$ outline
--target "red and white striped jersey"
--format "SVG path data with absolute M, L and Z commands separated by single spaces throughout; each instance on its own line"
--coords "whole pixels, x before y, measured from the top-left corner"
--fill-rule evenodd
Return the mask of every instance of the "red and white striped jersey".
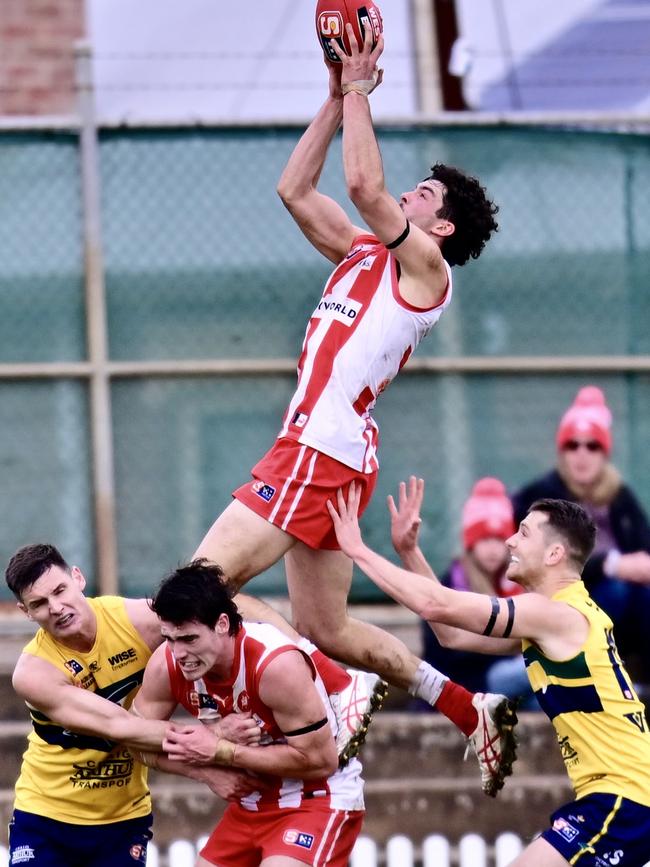
M 443 301 L 431 309 L 420 309 L 410 305 L 398 295 L 398 260 L 371 234 L 356 237 L 348 255 L 335 269 L 326 284 L 324 293 L 308 324 L 298 365 L 298 385 L 286 412 L 279 437 L 288 437 L 310 446 L 359 471 L 369 473 L 377 469 L 378 426 L 370 414 L 379 395 L 398 373 L 422 339 L 427 335 L 451 300 L 452 290 L 451 270 L 447 263 L 448 285 Z
M 185 680 L 169 646 L 166 647 L 166 658 L 172 693 L 175 699 L 194 716 L 203 721 L 215 721 L 232 713 L 250 712 L 262 730 L 260 749 L 271 744 L 286 743 L 286 739 L 277 724 L 270 709 L 259 698 L 260 678 L 269 662 L 283 652 L 298 650 L 297 646 L 271 624 L 245 622 L 235 639 L 235 653 L 230 677 L 224 681 L 218 681 L 207 676 L 196 681 Z M 246 809 L 255 811 L 267 808 L 298 808 L 305 798 L 312 799 L 317 798 L 333 809 L 346 810 L 364 810 L 363 787 L 360 762 L 354 758 L 345 768 L 338 770 L 327 779 L 305 780 L 269 776 L 264 778 L 265 784 L 264 790 L 254 792 L 242 799 L 240 803 Z M 337 732 L 337 723 L 324 686 L 309 657 L 303 654 L 311 667 L 315 683 L 324 705 L 333 737 Z

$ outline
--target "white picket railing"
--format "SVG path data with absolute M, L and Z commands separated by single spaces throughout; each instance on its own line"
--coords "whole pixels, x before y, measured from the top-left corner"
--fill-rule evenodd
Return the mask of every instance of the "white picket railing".
M 376 842 L 367 836 L 362 836 L 357 840 L 350 861 L 350 867 L 378 867 L 382 863 L 387 867 L 471 867 L 507 867 L 523 848 L 523 843 L 517 835 L 510 833 L 503 833 L 496 839 L 493 852 L 483 838 L 476 834 L 468 834 L 461 838 L 455 851 L 446 838 L 440 835 L 431 835 L 423 841 L 419 856 L 412 841 L 404 835 L 393 836 L 388 841 L 383 852 Z M 194 844 L 187 840 L 175 840 L 167 850 L 167 867 L 194 867 L 197 851 L 204 845 L 206 837 Z M 150 844 L 147 867 L 162 867 L 163 860 L 155 844 Z
M 378 867 L 382 864 L 386 867 L 507 867 L 523 848 L 524 844 L 516 834 L 507 832 L 499 835 L 496 839 L 492 850 L 479 834 L 469 833 L 461 838 L 455 850 L 443 835 L 431 835 L 423 841 L 420 853 L 416 852 L 413 842 L 404 835 L 395 835 L 388 840 L 383 853 L 375 841 L 366 836 L 360 836 L 353 850 L 349 867 Z M 187 840 L 176 840 L 169 845 L 165 858 L 154 843 L 148 846 L 147 867 L 194 867 L 197 854 L 207 840 L 205 836 L 193 843 Z M 0 846 L 0 867 L 9 867 L 7 847 Z M 649 861 L 644 867 L 650 867 Z
M 465 867 L 507 867 L 523 848 L 524 844 L 516 834 L 507 832 L 496 837 L 492 853 L 484 838 L 471 832 L 461 838 L 455 852 L 447 839 L 441 835 L 431 835 L 423 841 L 419 861 L 416 857 L 416 850 L 412 841 L 404 835 L 397 835 L 390 838 L 386 845 L 383 860 L 380 847 L 370 837 L 360 836 L 356 843 L 351 856 L 350 867 L 378 867 L 383 861 L 384 867 Z M 197 853 L 205 844 L 207 837 L 203 836 L 194 843 L 187 840 L 177 840 L 171 843 L 164 859 L 155 843 L 148 846 L 147 867 L 194 867 Z M 0 867 L 9 867 L 7 847 L 0 846 Z M 650 861 L 644 866 L 650 867 Z
M 506 867 L 523 848 L 523 842 L 513 833 L 503 833 L 495 840 L 494 855 L 490 856 L 490 848 L 484 839 L 476 834 L 468 834 L 461 838 L 455 852 L 446 838 L 440 835 L 432 835 L 423 840 L 419 861 L 414 843 L 404 835 L 395 835 L 388 840 L 383 853 L 375 841 L 366 836 L 360 836 L 355 845 L 350 862 L 350 867 L 378 867 L 382 863 L 387 867 L 463 867 Z M 151 843 L 148 848 L 147 867 L 194 867 L 197 854 L 208 838 L 203 837 L 195 842 L 179 839 L 170 844 L 164 856 L 155 844 Z M 7 847 L 0 846 L 0 867 L 9 867 Z

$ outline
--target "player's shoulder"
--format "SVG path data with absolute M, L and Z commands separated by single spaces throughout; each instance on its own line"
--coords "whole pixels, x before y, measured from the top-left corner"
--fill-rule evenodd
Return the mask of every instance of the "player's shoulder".
M 17 693 L 24 698 L 29 699 L 40 692 L 47 686 L 48 688 L 67 684 L 72 681 L 72 671 L 68 676 L 51 661 L 43 656 L 24 650 L 17 661 L 12 674 L 12 686 Z
M 142 639 L 148 646 L 152 650 L 158 647 L 162 641 L 159 618 L 152 609 L 148 599 L 142 598 L 136 599 L 121 597 L 124 607 L 125 612 L 132 626 L 138 633 Z
M 292 691 L 306 680 L 313 681 L 312 672 L 303 652 L 295 644 L 289 644 L 281 647 L 279 653 L 271 653 L 259 670 L 259 679 L 260 687 L 263 682 L 266 688 L 272 685 L 276 688 Z
M 296 644 L 290 638 L 275 626 L 270 623 L 259 621 L 244 621 L 242 625 L 243 632 L 243 636 L 273 646 L 282 644 L 291 645 Z

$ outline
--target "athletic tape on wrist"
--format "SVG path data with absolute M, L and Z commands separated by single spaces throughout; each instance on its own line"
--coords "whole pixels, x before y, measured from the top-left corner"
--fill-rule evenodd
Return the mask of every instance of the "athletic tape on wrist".
M 371 79 L 362 79 L 340 84 L 343 96 L 350 92 L 354 92 L 366 96 L 370 94 L 380 82 L 383 74 L 383 70 L 376 68 L 373 72 Z
M 341 90 L 344 96 L 345 95 L 351 92 L 357 93 L 367 97 L 374 88 L 376 83 L 376 79 L 368 79 L 366 80 L 358 80 L 341 85 Z
M 134 758 L 139 762 L 149 768 L 154 769 L 158 769 L 159 763 L 159 755 L 151 752 L 131 750 Z
M 220 765 L 230 766 L 233 764 L 235 751 L 235 745 L 229 741 L 222 738 L 218 738 L 213 758 L 214 762 Z

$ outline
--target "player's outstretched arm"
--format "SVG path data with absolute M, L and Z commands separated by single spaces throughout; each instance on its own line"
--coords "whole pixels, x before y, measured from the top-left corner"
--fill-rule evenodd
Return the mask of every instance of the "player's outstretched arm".
M 386 498 L 391 520 L 391 539 L 405 569 L 438 582 L 438 578 L 425 557 L 419 545 L 419 531 L 421 524 L 421 508 L 423 500 L 425 484 L 423 479 L 410 476 L 408 483 L 400 482 L 398 490 L 397 504 L 391 494 Z M 449 648 L 498 655 L 508 655 L 519 650 L 519 641 L 480 636 L 461 628 L 439 623 L 427 621 L 442 646 Z
M 15 690 L 30 706 L 41 711 L 57 724 L 72 731 L 109 739 L 137 749 L 160 750 L 167 726 L 166 722 L 155 720 L 139 720 L 121 706 L 75 684 L 53 665 L 30 654 L 22 654 L 15 668 L 12 681 Z
M 278 194 L 305 236 L 325 257 L 336 263 L 340 262 L 348 252 L 353 240 L 362 230 L 354 226 L 345 212 L 334 200 L 317 191 L 317 186 L 329 146 L 341 123 L 343 111 L 340 87 L 340 72 L 328 63 L 330 92 L 328 98 L 297 144 L 284 170 L 277 187 Z
M 351 26 L 347 25 L 352 54 L 346 55 L 334 41 L 332 46 L 341 60 L 343 89 L 352 88 L 344 95 L 343 122 L 343 161 L 348 194 L 362 217 L 382 243 L 390 245 L 407 234 L 392 251 L 401 265 L 400 293 L 407 302 L 423 308 L 432 307 L 441 302 L 447 290 L 448 276 L 440 249 L 433 238 L 412 223 L 408 223 L 398 202 L 386 189 L 382 160 L 374 129 L 366 87 L 356 85 L 373 82 L 378 72 L 377 63 L 383 50 L 383 37 L 379 38 L 376 46 L 372 49 L 372 35 L 367 27 L 363 45 L 358 44 Z M 424 187 L 421 195 L 432 195 Z
M 447 588 L 437 582 L 396 566 L 366 546 L 362 538 L 358 520 L 360 493 L 352 482 L 347 501 L 339 489 L 337 496 L 337 509 L 328 501 L 328 507 L 341 548 L 381 590 L 428 621 L 456 626 L 480 636 L 510 639 L 526 638 L 536 643 L 552 658 L 566 658 L 567 646 L 578 648 L 586 638 L 589 623 L 578 611 L 565 603 L 554 601 L 538 593 L 530 593 L 514 598 L 501 598 Z

